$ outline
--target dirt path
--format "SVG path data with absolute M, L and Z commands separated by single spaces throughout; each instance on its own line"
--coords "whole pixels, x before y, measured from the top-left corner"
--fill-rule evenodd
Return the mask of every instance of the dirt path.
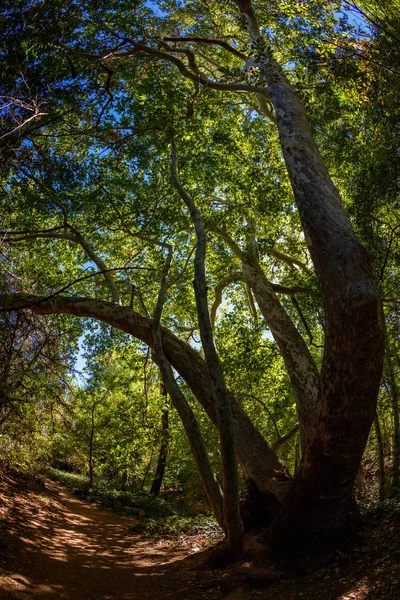
M 201 575 L 193 572 L 193 558 L 186 558 L 193 553 L 193 549 L 172 547 L 165 542 L 155 543 L 130 533 L 131 519 L 102 511 L 69 495 L 63 488 L 54 482 L 46 481 L 46 489 L 35 493 L 28 491 L 14 496 L 11 507 L 11 492 L 5 495 L 9 501 L 7 522 L 12 523 L 7 535 L 7 561 L 0 574 L 0 599 L 37 598 L 46 599 L 91 600 L 144 600 L 150 597 L 154 600 L 212 598 L 218 599 L 223 596 L 218 589 L 210 590 L 199 589 L 198 581 Z
M 400 600 L 400 514 L 386 519 L 361 533 L 359 543 L 347 551 L 343 549 L 329 566 L 305 577 L 280 580 L 275 577 L 265 580 L 266 556 L 257 552 L 259 563 L 252 563 L 250 547 L 242 565 L 217 571 L 200 568 L 205 556 L 193 548 L 172 546 L 166 542 L 154 542 L 129 532 L 134 519 L 103 511 L 70 495 L 58 484 L 46 480 L 46 486 L 6 476 L 0 483 L 0 600 L 163 600 L 334 600 Z M 260 577 L 259 567 L 265 570 Z M 247 574 L 243 579 L 243 567 Z M 265 585 L 260 587 L 261 578 Z

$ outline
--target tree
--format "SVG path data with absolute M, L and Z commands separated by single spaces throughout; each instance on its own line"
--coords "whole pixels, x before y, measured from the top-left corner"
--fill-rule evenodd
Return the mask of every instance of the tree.
M 72 353 L 65 340 L 61 341 L 61 333 L 55 323 L 53 328 L 49 328 L 47 323 L 34 315 L 25 313 L 3 314 L 0 318 L 0 331 L 1 335 L 0 354 L 0 428 L 4 430 L 10 421 L 23 421 L 29 409 L 29 404 L 33 408 L 37 402 L 44 401 L 65 389 L 72 360 Z M 51 374 L 46 373 L 51 370 Z
M 353 486 L 375 413 L 383 360 L 383 316 L 370 254 L 357 238 L 314 138 L 303 104 L 278 60 L 280 51 L 274 41 L 291 19 L 278 5 L 256 14 L 250 1 L 161 5 L 167 14 L 161 17 L 139 4 L 133 25 L 127 22 L 125 13 L 102 7 L 114 24 L 99 36 L 84 16 L 74 38 L 56 43 L 70 63 L 78 63 L 83 85 L 78 123 L 92 122 L 91 136 L 73 151 L 56 131 L 52 145 L 73 155 L 71 160 L 54 160 L 44 144 L 31 164 L 19 166 L 13 181 L 36 208 L 35 218 L 21 218 L 21 210 L 13 212 L 3 233 L 16 252 L 22 243 L 49 240 L 69 243 L 63 276 L 76 276 L 86 295 L 93 293 L 94 272 L 78 277 L 72 256 L 95 265 L 106 287 L 99 284 L 99 298 L 63 296 L 56 292 L 8 294 L 2 295 L 3 310 L 33 309 L 38 314 L 69 314 L 97 319 L 134 336 L 153 348 L 171 397 L 183 403 L 170 365 L 180 374 L 217 427 L 222 440 L 224 468 L 224 522 L 229 539 L 229 529 L 237 530 L 237 490 L 232 453 L 234 443 L 239 463 L 260 494 L 272 525 L 270 541 L 277 553 L 312 552 L 342 536 L 354 519 Z M 255 300 L 279 348 L 289 374 L 296 403 L 302 446 L 302 459 L 293 479 L 227 388 L 213 338 L 203 263 L 218 255 L 219 270 L 232 267 L 232 252 L 239 260 L 251 312 L 257 316 Z M 289 270 L 302 269 L 323 301 L 324 354 L 306 344 L 296 327 L 300 322 L 312 342 L 313 336 L 296 297 L 290 311 L 276 295 L 309 293 L 308 285 L 274 287 L 265 272 L 275 259 L 285 264 Z M 91 86 L 82 75 L 87 65 L 104 71 L 106 90 L 110 93 L 110 78 L 119 77 L 114 108 L 102 122 L 90 120 Z M 268 231 L 266 214 L 284 213 L 275 230 L 289 231 L 296 252 L 300 249 L 306 260 L 300 260 L 266 242 L 261 262 L 258 256 L 262 234 Z M 182 301 L 191 322 L 197 314 L 205 361 L 190 345 L 159 324 L 163 308 L 178 332 L 186 327 Z M 296 17 L 311 23 L 306 35 L 315 35 L 315 19 L 321 15 L 330 34 L 335 28 L 330 3 L 316 3 Z M 188 281 L 191 252 L 187 252 L 184 240 L 192 237 L 191 225 L 180 204 L 183 198 L 195 226 L 197 248 L 194 272 L 196 307 L 188 296 Z M 126 278 L 118 282 L 109 263 L 124 264 L 140 242 L 148 255 L 137 260 L 134 282 L 117 266 Z M 252 198 L 239 228 L 226 225 L 231 203 L 237 212 L 247 194 Z M 175 151 L 172 157 L 174 191 L 165 170 L 171 161 L 171 142 L 183 158 L 178 180 Z M 107 163 L 97 163 L 92 157 L 93 140 L 107 151 Z M 286 200 L 269 208 L 268 194 L 275 186 Z M 298 232 L 299 218 L 319 289 L 307 263 L 308 255 Z M 154 319 L 150 319 L 142 289 L 152 292 Z M 262 152 L 267 138 L 270 142 L 271 175 Z M 232 94 L 235 101 L 224 99 L 225 114 L 214 93 Z M 179 251 L 171 274 L 171 238 Z M 238 165 L 234 133 L 243 138 Z M 282 168 L 282 155 L 288 178 L 272 173 Z M 98 194 L 111 209 L 101 213 Z M 294 28 L 295 48 L 304 28 Z M 53 289 L 62 289 L 53 267 Z M 217 175 L 212 170 L 211 153 L 218 161 Z M 115 172 L 120 164 L 129 185 Z M 150 283 L 140 269 L 156 274 Z M 241 132 L 237 121 L 249 111 Z M 172 286 L 182 277 L 175 299 Z M 17 207 L 21 202 L 6 188 Z M 134 222 L 137 217 L 143 225 L 139 232 Z M 260 124 L 257 113 L 269 120 Z M 217 267 L 211 277 L 218 279 Z
M 166 464 L 168 453 L 168 410 L 164 409 L 162 413 L 162 437 L 161 441 L 158 461 L 156 471 L 152 483 L 151 488 L 149 492 L 157 496 L 159 494 L 163 480 Z

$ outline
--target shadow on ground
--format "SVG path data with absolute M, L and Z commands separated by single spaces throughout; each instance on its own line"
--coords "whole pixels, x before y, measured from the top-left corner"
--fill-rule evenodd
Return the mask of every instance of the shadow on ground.
M 130 600 L 186 598 L 195 599 L 191 586 L 192 573 L 189 563 L 186 570 L 181 563 L 176 570 L 176 561 L 181 561 L 193 551 L 187 548 L 171 546 L 164 542 L 152 542 L 129 532 L 135 520 L 102 511 L 71 496 L 54 482 L 46 481 L 46 487 L 39 495 L 29 492 L 18 495 L 18 502 L 13 504 L 10 509 L 12 525 L 7 535 L 7 568 L 0 577 L 0 597 L 6 599 L 28 598 L 82 600 Z M 209 591 L 194 590 L 199 598 L 209 597 Z M 214 598 L 219 597 L 216 588 Z
M 46 480 L 45 486 L 22 485 L 10 478 L 0 486 L 0 600 L 145 600 L 149 598 L 155 600 L 287 600 L 400 600 L 400 543 L 398 519 L 386 519 L 374 527 L 368 527 L 361 536 L 359 545 L 337 554 L 337 561 L 309 576 L 277 581 L 279 565 L 267 568 L 267 560 L 263 548 L 253 547 L 253 555 L 250 546 L 244 564 L 217 571 L 203 568 L 205 554 L 191 548 L 172 545 L 166 541 L 154 542 L 132 533 L 130 529 L 136 519 L 105 512 L 68 494 L 59 484 Z M 269 571 L 273 576 L 268 580 Z

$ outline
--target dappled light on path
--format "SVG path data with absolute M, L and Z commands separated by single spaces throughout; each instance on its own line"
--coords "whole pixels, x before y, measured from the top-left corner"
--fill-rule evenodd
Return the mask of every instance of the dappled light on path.
M 378 527 L 366 528 L 355 545 L 338 553 L 329 564 L 323 563 L 314 574 L 304 562 L 301 578 L 290 569 L 281 572 L 281 564 L 270 564 L 262 546 L 251 542 L 257 537 L 248 538 L 247 553 L 243 563 L 216 570 L 203 567 L 208 552 L 195 552 L 195 547 L 171 545 L 170 540 L 156 541 L 131 533 L 137 519 L 101 510 L 66 493 L 58 484 L 46 480 L 46 488 L 17 482 L 8 477 L 0 485 L 0 600 L 162 600 L 368 600 L 400 600 L 400 549 L 398 535 L 399 519 L 385 519 Z
M 185 548 L 169 545 L 165 542 L 154 542 L 129 532 L 135 520 L 99 510 L 94 506 L 71 497 L 57 483 L 46 481 L 46 494 L 40 494 L 41 504 L 32 502 L 32 494 L 28 494 L 22 506 L 18 506 L 20 526 L 13 529 L 10 544 L 10 551 L 15 557 L 15 573 L 0 576 L 0 598 L 5 599 L 33 598 L 50 599 L 87 600 L 142 600 L 146 598 L 185 598 L 184 590 L 179 594 L 182 587 L 181 574 L 176 573 L 172 564 L 187 557 L 192 551 Z M 199 591 L 199 598 L 208 597 Z M 15 550 L 22 547 L 22 555 Z

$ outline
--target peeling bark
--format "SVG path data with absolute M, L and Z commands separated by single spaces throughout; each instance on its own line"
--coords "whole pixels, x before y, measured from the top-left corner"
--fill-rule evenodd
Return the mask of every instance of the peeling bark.
M 250 0 L 237 0 L 237 5 L 246 19 L 249 34 L 258 54 L 253 62 L 259 69 L 276 116 L 281 147 L 308 246 L 321 287 L 325 310 L 326 328 L 325 346 L 317 406 L 306 448 L 292 487 L 285 511 L 276 522 L 273 541 L 277 548 L 286 552 L 293 552 L 331 542 L 343 533 L 354 516 L 352 497 L 353 486 L 375 413 L 383 360 L 383 322 L 381 304 L 369 254 L 356 238 L 342 205 L 339 193 L 332 181 L 311 133 L 304 107 L 261 35 Z

